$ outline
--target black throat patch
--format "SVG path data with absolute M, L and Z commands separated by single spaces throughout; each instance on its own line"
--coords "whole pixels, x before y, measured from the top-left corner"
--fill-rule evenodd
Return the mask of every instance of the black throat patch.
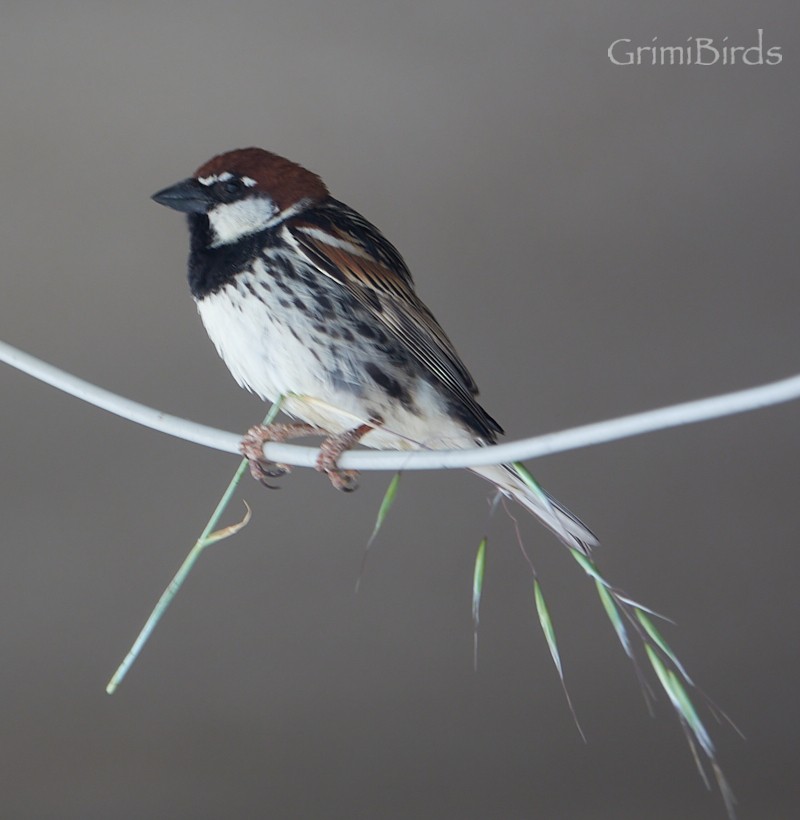
M 264 249 L 281 243 L 274 229 L 267 229 L 241 238 L 234 243 L 211 247 L 213 237 L 208 218 L 205 214 L 188 214 L 188 222 L 190 237 L 190 252 L 188 262 L 188 281 L 193 296 L 199 300 L 218 291 L 227 284 L 233 281 L 238 274 L 252 267 L 254 261 Z

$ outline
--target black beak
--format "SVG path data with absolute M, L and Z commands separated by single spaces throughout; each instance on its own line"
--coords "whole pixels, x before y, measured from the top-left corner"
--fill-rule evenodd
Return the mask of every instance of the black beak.
M 164 189 L 151 196 L 155 202 L 185 213 L 207 213 L 215 203 L 208 188 L 195 179 L 191 177 L 174 185 Z

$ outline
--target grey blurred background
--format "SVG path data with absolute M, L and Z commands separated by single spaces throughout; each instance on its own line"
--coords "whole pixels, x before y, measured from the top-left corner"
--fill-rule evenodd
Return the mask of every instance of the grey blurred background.
M 800 371 L 798 252 L 798 11 L 796 2 L 366 2 L 6 2 L 0 12 L 0 241 L 2 245 L 2 338 L 100 385 L 179 415 L 238 432 L 263 417 L 263 405 L 237 388 L 205 336 L 185 284 L 186 231 L 181 219 L 148 199 L 219 151 L 256 143 L 321 172 L 335 195 L 363 212 L 401 248 L 428 302 L 478 379 L 486 406 L 515 438 L 765 382 Z M 523 533 L 550 602 L 572 697 L 589 741 L 583 745 L 572 722 L 535 615 L 530 577 L 504 514 L 491 521 L 477 673 L 472 670 L 471 578 L 475 549 L 486 528 L 486 485 L 463 473 L 409 474 L 354 595 L 362 552 L 389 476 L 366 475 L 358 494 L 337 494 L 318 475 L 298 470 L 274 493 L 244 484 L 255 517 L 246 531 L 205 555 L 123 686 L 111 699 L 103 686 L 205 521 L 235 467 L 236 459 L 139 428 L 2 368 L 2 550 L 0 560 L 0 816 L 12 818 L 340 817 L 345 818 L 723 818 L 719 797 L 703 789 L 671 709 L 662 696 L 651 719 L 591 585 L 550 535 L 522 515 Z M 740 726 L 747 740 L 707 716 L 744 818 L 787 818 L 797 814 L 798 656 L 798 403 L 544 459 L 532 466 L 542 482 L 601 534 L 601 568 L 630 594 L 678 621 L 664 631 L 695 679 Z M 784 57 L 777 67 L 616 67 L 606 54 L 615 38 L 672 45 L 703 35 L 751 46 L 759 28 Z

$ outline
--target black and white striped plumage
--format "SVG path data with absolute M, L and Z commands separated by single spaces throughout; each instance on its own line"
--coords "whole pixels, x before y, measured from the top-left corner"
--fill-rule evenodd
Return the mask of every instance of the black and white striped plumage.
M 238 383 L 270 402 L 283 395 L 283 411 L 335 437 L 362 426 L 361 443 L 378 449 L 461 448 L 494 442 L 502 430 L 478 403 L 476 384 L 437 321 L 416 294 L 410 272 L 395 247 L 364 217 L 333 197 L 317 175 L 286 159 L 255 147 L 219 155 L 200 167 L 192 177 L 153 196 L 156 201 L 187 213 L 191 239 L 188 280 L 202 320 L 218 351 Z M 586 552 L 597 543 L 594 535 L 571 514 L 543 492 L 535 492 L 509 467 L 495 466 L 474 470 L 530 509 L 568 545 Z

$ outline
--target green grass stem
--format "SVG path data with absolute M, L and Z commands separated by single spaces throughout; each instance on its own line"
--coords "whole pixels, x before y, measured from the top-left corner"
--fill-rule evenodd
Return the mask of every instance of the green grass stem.
M 234 534 L 244 527 L 250 519 L 250 510 L 245 503 L 247 511 L 245 517 L 238 523 L 217 531 L 217 526 L 248 466 L 247 458 L 242 460 L 201 534 L 161 596 L 128 652 L 107 685 L 105 690 L 109 695 L 114 693 L 137 658 L 148 639 L 184 582 L 200 555 L 206 547 Z M 268 424 L 274 420 L 280 408 L 280 398 L 271 407 L 263 423 Z

